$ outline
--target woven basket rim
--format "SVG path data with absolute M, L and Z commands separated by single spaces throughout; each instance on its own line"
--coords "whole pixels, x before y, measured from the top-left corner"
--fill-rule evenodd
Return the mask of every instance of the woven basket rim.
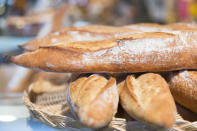
M 30 91 L 24 90 L 23 102 L 27 107 L 33 116 L 33 117 L 46 124 L 55 128 L 61 129 L 66 128 L 68 123 L 66 123 L 67 119 L 68 119 L 73 122 L 77 122 L 79 120 L 76 120 L 70 117 L 62 115 L 55 115 L 48 112 L 46 112 L 36 106 L 36 104 L 32 103 L 29 96 Z M 126 130 L 125 127 L 127 122 L 126 122 L 127 120 L 123 118 L 116 118 L 114 117 L 109 125 L 110 128 L 113 128 L 121 131 L 125 131 Z M 190 122 L 183 119 L 180 114 L 177 114 L 176 117 L 177 120 L 183 122 L 185 122 L 184 126 L 187 126 L 193 124 L 197 125 L 197 121 L 193 122 Z M 174 129 L 177 130 L 183 130 L 179 128 L 181 127 L 173 127 L 172 130 Z M 63 122 L 60 122 L 61 121 Z M 113 124 L 114 123 L 116 124 Z
M 49 114 L 51 116 L 60 117 L 65 118 L 69 118 L 66 116 L 60 115 L 56 115 L 50 114 L 48 111 L 47 113 L 44 111 L 43 111 L 37 107 L 34 103 L 31 102 L 29 98 L 28 91 L 26 91 L 25 90 L 24 95 L 22 99 L 23 103 L 29 108 L 27 109 L 34 110 L 41 112 L 45 114 Z

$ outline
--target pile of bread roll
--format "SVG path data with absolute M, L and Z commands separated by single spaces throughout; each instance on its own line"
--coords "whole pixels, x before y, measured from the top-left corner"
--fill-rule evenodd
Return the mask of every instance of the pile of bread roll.
M 175 101 L 184 106 L 192 111 L 197 113 L 197 72 L 194 70 L 197 69 L 197 24 L 192 24 L 179 23 L 170 25 L 148 24 L 136 24 L 119 27 L 96 25 L 90 25 L 86 26 L 65 28 L 55 32 L 53 32 L 42 38 L 35 39 L 28 42 L 21 46 L 26 52 L 20 55 L 11 57 L 11 61 L 19 65 L 35 69 L 54 72 L 61 72 L 82 73 L 70 82 L 67 92 L 67 99 L 71 110 L 76 119 L 79 119 L 81 123 L 89 127 L 96 128 L 100 128 L 106 126 L 112 119 L 116 113 L 118 108 L 119 102 L 123 108 L 129 115 L 135 119 L 157 127 L 170 128 L 175 123 L 176 109 Z M 91 75 L 85 74 L 90 72 Z

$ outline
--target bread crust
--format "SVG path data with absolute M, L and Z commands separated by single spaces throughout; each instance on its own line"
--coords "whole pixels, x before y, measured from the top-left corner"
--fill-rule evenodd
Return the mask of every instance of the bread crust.
M 192 71 L 182 70 L 184 71 L 172 72 L 170 73 L 168 77 L 168 83 L 173 96 L 176 102 L 180 104 L 194 112 L 197 113 L 197 71 Z
M 185 32 L 192 31 L 197 31 L 196 24 L 177 23 L 175 24 L 163 25 L 152 23 L 139 23 L 141 24 L 136 24 L 128 25 L 120 27 L 107 26 L 99 25 L 91 25 L 78 27 L 74 27 L 64 28 L 58 31 L 50 33 L 46 36 L 32 40 L 22 45 L 18 46 L 28 51 L 33 51 L 37 49 L 39 49 L 39 47 L 51 46 L 55 46 L 61 44 L 68 45 L 73 42 L 82 41 L 94 41 L 103 40 L 115 37 L 117 37 L 125 35 L 138 33 L 143 32 L 163 32 L 170 33 L 178 31 L 187 31 Z
M 124 27 L 103 26 L 102 26 L 103 25 L 90 25 L 86 26 L 76 27 L 65 28 L 55 32 L 53 32 L 44 37 L 31 40 L 23 45 L 18 46 L 28 51 L 33 51 L 39 48 L 40 47 L 51 46 L 55 46 L 61 44 L 68 45 L 73 42 L 82 41 L 95 41 L 109 39 L 109 38 L 135 33 L 140 32 L 142 32 L 135 29 L 132 29 Z
M 124 26 L 124 27 L 132 29 L 134 29 L 144 32 L 166 32 L 171 33 L 169 32 L 183 31 L 187 31 L 185 32 L 192 31 L 197 31 L 197 27 L 196 24 L 188 23 L 176 23 L 164 25 L 159 24 L 155 23 L 141 23 L 137 24 L 133 24 Z
M 147 73 L 142 75 L 137 78 L 136 78 L 132 75 L 128 76 L 125 81 L 124 81 L 118 85 L 120 97 L 120 102 L 122 106 L 129 115 L 138 120 L 148 123 L 167 128 L 171 128 L 175 121 L 176 109 L 176 107 L 174 101 L 167 84 L 165 81 L 160 75 L 151 73 Z
M 114 78 L 111 78 L 108 80 L 102 76 L 97 75 L 93 75 L 89 77 L 82 77 L 70 83 L 70 85 L 68 93 L 68 101 L 70 104 L 73 111 L 78 118 L 79 118 L 80 122 L 89 127 L 96 128 L 100 128 L 105 126 L 110 122 L 117 111 L 119 99 L 118 92 L 116 85 L 116 82 Z
M 197 46 L 196 44 L 197 40 L 197 32 L 181 32 L 178 34 L 159 32 L 145 32 L 145 33 L 126 35 L 119 38 L 113 38 L 106 40 L 90 42 L 76 42 L 70 45 L 61 45 L 45 47 L 39 49 L 33 52 L 24 53 L 24 54 L 17 56 L 11 58 L 11 61 L 15 63 L 23 66 L 28 67 L 49 71 L 62 72 L 145 72 L 149 71 L 153 72 L 162 71 L 167 71 L 185 69 L 197 69 L 197 54 L 196 56 Z

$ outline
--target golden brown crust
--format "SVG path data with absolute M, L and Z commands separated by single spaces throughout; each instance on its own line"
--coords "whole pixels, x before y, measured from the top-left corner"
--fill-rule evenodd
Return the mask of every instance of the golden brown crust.
M 58 72 L 64 68 L 65 68 L 65 65 L 67 66 L 66 68 L 70 70 L 69 72 L 74 72 L 78 69 L 79 63 L 73 63 L 75 58 L 77 60 L 80 53 L 68 50 L 64 50 L 56 48 L 42 48 L 44 49 L 40 49 L 34 52 L 28 53 L 26 53 L 20 56 L 18 56 L 11 58 L 11 61 L 15 62 L 16 64 L 20 64 L 25 65 L 31 68 L 33 68 L 37 67 L 41 69 L 44 68 L 49 71 L 51 71 Z M 32 59 L 28 59 L 28 60 L 25 58 L 30 57 L 31 55 Z M 20 62 L 16 59 L 21 59 Z M 78 72 L 81 72 L 79 70 L 75 72 Z M 70 59 L 67 59 L 68 58 Z
M 87 78 L 88 77 L 81 77 L 75 81 L 70 83 L 69 92 L 69 94 L 71 101 L 70 100 L 71 104 L 74 104 L 76 101 L 76 99 L 80 89 L 84 82 Z
M 124 87 L 125 83 L 125 81 L 123 81 L 117 84 L 119 85 L 117 85 L 119 96 Z
M 69 88 L 68 101 L 72 106 L 73 111 L 76 113 L 79 119 L 84 125 L 95 128 L 99 128 L 104 126 L 108 124 L 110 122 L 117 111 L 119 98 L 115 79 L 111 78 L 108 80 L 102 76 L 97 75 L 93 75 L 89 77 L 82 77 L 71 83 Z
M 51 33 L 46 36 L 42 38 L 38 38 L 30 41 L 24 44 L 25 45 L 20 45 L 20 47 L 26 50 L 31 51 L 38 49 L 40 47 L 51 46 L 55 46 L 61 44 L 62 44 L 66 45 L 72 42 L 83 41 L 89 41 L 102 40 L 114 37 L 123 35 L 124 34 L 128 34 L 139 32 L 138 30 L 121 27 L 104 26 L 100 25 L 89 25 L 87 26 L 77 27 L 73 27 L 62 29 L 59 31 Z
M 74 42 L 67 44 L 60 44 L 52 47 L 50 46 L 46 46 L 45 49 L 46 47 L 51 48 L 55 48 L 70 49 L 75 50 L 79 52 L 81 51 L 92 52 L 98 51 L 110 48 L 117 46 L 119 41 L 134 40 L 143 39 L 150 38 L 148 39 L 155 38 L 161 38 L 161 35 L 163 39 L 164 38 L 175 37 L 175 35 L 170 33 L 150 32 L 145 32 L 147 33 L 136 33 L 136 34 L 120 36 L 116 38 L 106 39 L 108 40 L 93 41 L 95 42 L 88 41 Z
M 174 30 L 188 31 L 197 31 L 197 25 L 196 24 L 188 23 L 176 23 L 172 24 L 164 25 L 164 27 Z
M 151 73 L 147 73 L 140 76 L 136 79 L 135 77 L 131 75 L 127 77 L 126 81 L 123 88 L 120 93 L 120 102 L 122 106 L 130 116 L 134 117 L 135 119 L 143 121 L 149 123 L 168 128 L 172 126 L 174 124 L 175 120 L 176 111 L 176 107 L 173 99 L 167 84 L 163 78 L 160 75 Z M 122 84 L 117 86 L 119 87 L 123 84 L 121 83 Z M 167 111 L 166 107 L 168 107 Z
M 153 23 L 141 23 L 137 24 L 133 24 L 125 26 L 124 27 L 132 29 L 134 29 L 144 32 L 167 32 L 169 33 L 175 31 L 197 31 L 197 29 L 196 24 L 182 23 L 176 23 L 172 24 L 164 25 Z
M 174 72 L 170 73 L 169 76 L 169 86 L 171 91 L 174 98 L 178 103 L 191 110 L 192 111 L 197 113 L 197 79 L 197 72 L 195 71 L 191 71 L 183 70 L 185 71 Z
M 197 68 L 197 54 L 196 56 L 197 47 L 196 43 L 197 39 L 197 32 L 179 32 L 178 34 L 159 32 L 147 32 L 145 33 L 135 34 L 123 36 L 119 38 L 111 38 L 111 39 L 93 42 L 77 42 L 68 46 L 61 45 L 46 47 L 37 50 L 33 52 L 27 53 L 11 58 L 12 62 L 23 66 L 46 70 L 46 71 L 69 72 L 137 72 L 154 71 L 152 72 L 161 71 L 165 71 L 185 69 L 193 69 Z
M 141 23 L 137 24 L 133 24 L 124 26 L 124 27 L 138 30 L 145 32 L 157 32 L 160 31 L 158 32 L 166 30 L 165 27 L 159 24 L 155 23 Z
M 163 25 L 151 23 L 141 23 L 139 24 L 134 24 L 121 27 L 106 26 L 100 25 L 91 25 L 79 27 L 75 27 L 65 28 L 55 32 L 51 33 L 44 37 L 35 39 L 28 42 L 23 45 L 20 45 L 20 47 L 26 50 L 31 51 L 38 49 L 40 47 L 51 46 L 55 46 L 61 44 L 67 45 L 71 43 L 71 42 L 84 41 L 92 41 L 103 40 L 108 39 L 114 37 L 118 37 L 124 35 L 133 34 L 141 32 L 163 32 L 170 33 L 176 31 L 197 31 L 196 25 L 194 24 L 189 24 L 181 23 L 175 24 Z

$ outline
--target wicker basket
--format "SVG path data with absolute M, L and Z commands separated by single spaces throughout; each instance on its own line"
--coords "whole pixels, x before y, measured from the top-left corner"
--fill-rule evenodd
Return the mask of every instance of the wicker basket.
M 37 94 L 33 93 L 30 91 L 25 91 L 23 100 L 25 104 L 28 108 L 32 116 L 38 120 L 52 127 L 62 129 L 68 128 L 77 130 L 86 129 L 79 121 L 75 120 L 72 116 L 67 103 L 66 100 L 66 89 L 62 89 L 60 90 L 56 90 L 52 92 L 47 91 Z M 108 127 L 101 129 L 104 130 L 118 130 L 122 131 L 129 130 L 140 131 L 144 130 L 149 131 L 164 130 L 162 129 L 154 129 L 147 125 L 143 123 L 136 121 L 127 121 L 126 119 L 120 118 L 114 118 L 111 122 Z M 183 120 L 181 116 L 177 114 L 176 122 L 173 128 L 167 130 L 172 131 L 197 131 L 197 122 L 192 122 L 194 123 L 188 122 L 190 121 Z

